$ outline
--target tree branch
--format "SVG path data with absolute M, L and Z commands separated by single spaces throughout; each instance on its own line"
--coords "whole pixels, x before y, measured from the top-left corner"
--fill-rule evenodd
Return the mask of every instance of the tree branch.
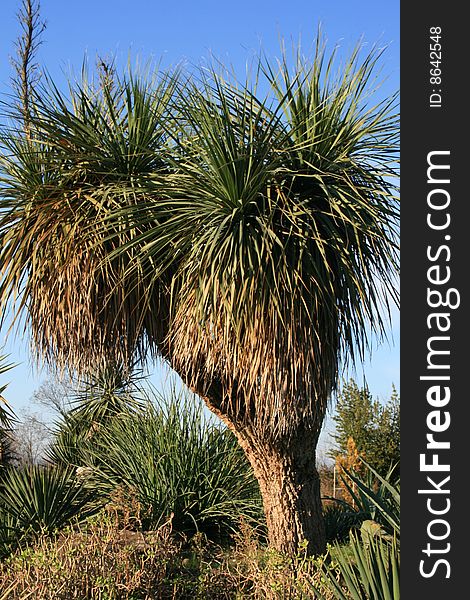
M 14 89 L 18 97 L 18 107 L 22 116 L 24 131 L 29 140 L 31 136 L 31 96 L 34 85 L 40 80 L 38 65 L 35 61 L 36 53 L 41 43 L 41 36 L 46 27 L 46 23 L 40 19 L 40 0 L 22 0 L 22 5 L 17 17 L 21 27 L 21 32 L 16 43 L 16 58 L 12 59 L 15 75 L 12 80 Z

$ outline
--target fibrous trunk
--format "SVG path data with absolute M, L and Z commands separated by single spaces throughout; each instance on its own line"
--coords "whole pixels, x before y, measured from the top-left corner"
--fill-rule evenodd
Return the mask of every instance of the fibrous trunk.
M 204 400 L 209 409 L 225 422 L 231 431 L 235 434 L 251 465 L 259 483 L 267 525 L 269 541 L 271 547 L 285 554 L 294 555 L 299 551 L 301 544 L 307 542 L 307 553 L 311 555 L 322 554 L 326 549 L 326 540 L 320 491 L 320 480 L 316 465 L 316 450 L 320 428 L 323 421 L 323 413 L 319 411 L 314 424 L 299 423 L 284 437 L 274 437 L 265 430 L 257 426 L 256 417 L 240 419 L 240 415 L 224 409 L 223 404 L 220 400 L 223 396 L 222 387 L 214 382 L 209 386 L 193 386 L 187 379 L 187 384 Z
M 317 436 L 304 431 L 288 444 L 276 444 L 254 439 L 252 435 L 247 435 L 246 431 L 235 433 L 252 466 L 260 486 L 267 525 L 270 546 L 283 553 L 293 555 L 297 553 L 302 542 L 306 542 L 308 554 L 321 554 L 326 550 L 326 544 L 320 490 L 320 481 L 315 462 L 315 453 Z

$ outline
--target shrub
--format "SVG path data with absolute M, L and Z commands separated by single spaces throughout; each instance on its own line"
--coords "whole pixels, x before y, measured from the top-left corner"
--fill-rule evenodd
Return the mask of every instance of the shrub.
M 128 532 L 120 532 L 107 521 L 79 530 L 68 529 L 53 537 L 41 536 L 34 544 L 19 550 L 0 565 L 0 589 L 6 589 L 11 586 L 9 600 L 32 598 L 36 600 L 67 600 L 74 598 L 107 600 L 157 598 L 174 598 L 172 582 L 166 577 L 179 546 L 168 536 L 168 529 L 132 537 Z
M 343 542 L 348 540 L 350 530 L 360 526 L 362 522 L 366 517 L 362 512 L 353 509 L 344 503 L 337 503 L 336 505 L 330 504 L 325 508 L 323 513 L 326 533 L 326 538 L 328 543 L 337 542 Z
M 77 380 L 72 380 L 69 391 L 70 399 L 68 406 L 59 411 L 60 415 L 54 439 L 46 455 L 51 462 L 67 466 L 80 466 L 91 457 L 85 458 L 87 447 L 93 444 L 93 439 L 99 431 L 117 416 L 144 409 L 144 404 L 141 398 L 142 391 L 139 387 L 139 383 L 144 377 L 140 371 L 131 366 L 126 369 L 122 364 L 104 364 L 94 372 Z
M 74 598 L 93 600 L 175 600 L 249 600 L 306 600 L 311 598 L 309 583 L 315 580 L 328 599 L 333 598 L 322 584 L 321 559 L 306 558 L 304 551 L 295 557 L 284 556 L 262 545 L 256 532 L 248 526 L 243 526 L 237 535 L 234 547 L 225 549 L 208 540 L 204 534 L 198 533 L 188 542 L 175 539 L 168 524 L 156 531 L 137 533 L 118 529 L 114 520 L 104 518 L 77 530 L 69 529 L 52 538 L 41 537 L 34 545 L 17 552 L 0 566 L 0 587 L 16 586 L 8 600 L 23 600 L 29 596 L 37 600 L 68 600 Z
M 216 425 L 211 418 L 205 416 L 202 403 L 194 397 L 173 392 L 166 398 L 157 395 L 144 411 L 122 413 L 102 427 L 82 454 L 87 468 L 87 485 L 109 497 L 119 489 L 122 496 L 139 502 L 142 528 L 156 528 L 171 519 L 174 530 L 186 532 L 203 531 L 211 535 L 225 534 L 235 528 L 241 515 L 250 520 L 261 518 L 262 512 L 258 484 L 245 457 L 232 433 Z
M 0 478 L 2 475 L 2 467 L 10 464 L 15 457 L 12 434 L 14 424 L 16 419 L 14 414 L 2 394 L 8 386 L 8 384 L 0 385 Z M 7 355 L 0 355 L 0 376 L 12 369 L 15 365 L 11 364 L 7 364 Z
M 5 472 L 0 491 L 0 535 L 4 553 L 27 538 L 43 533 L 51 533 L 65 526 L 73 521 L 83 519 L 97 511 L 98 507 L 95 494 L 83 487 L 71 470 L 57 467 L 49 468 L 38 466 L 17 468 L 10 468 Z
M 334 544 L 330 551 L 331 562 L 322 566 L 324 577 L 324 584 L 335 600 L 362 600 L 366 598 L 378 598 L 385 600 L 398 600 L 400 596 L 399 582 L 400 572 L 400 498 L 399 483 L 394 474 L 394 469 L 390 470 L 386 478 L 381 476 L 364 461 L 367 471 L 366 476 L 362 478 L 351 473 L 347 474 L 356 487 L 354 488 L 345 480 L 348 489 L 358 506 L 358 512 L 370 517 L 362 523 L 360 532 L 351 531 L 349 545 Z M 312 588 L 319 599 L 326 598 L 313 583 Z

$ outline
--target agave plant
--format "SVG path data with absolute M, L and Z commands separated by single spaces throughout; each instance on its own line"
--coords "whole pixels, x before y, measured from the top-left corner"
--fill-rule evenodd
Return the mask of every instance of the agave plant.
M 327 543 L 338 542 L 345 542 L 349 537 L 350 531 L 355 528 L 360 527 L 363 521 L 368 518 L 368 514 L 356 509 L 349 505 L 341 502 L 342 503 L 330 504 L 325 507 L 323 514 L 325 525 Z
M 400 482 L 396 475 L 396 466 L 392 466 L 384 478 L 365 461 L 361 459 L 366 468 L 366 475 L 362 477 L 345 469 L 346 477 L 342 477 L 343 482 L 354 502 L 357 511 L 365 518 L 371 519 L 380 524 L 385 532 L 396 537 L 399 544 L 400 534 Z M 351 485 L 352 481 L 355 486 Z
M 400 596 L 400 531 L 399 516 L 400 502 L 399 485 L 392 468 L 386 478 L 382 477 L 365 462 L 370 477 L 363 478 L 347 473 L 357 486 L 357 492 L 348 487 L 358 507 L 351 514 L 361 515 L 361 520 L 369 518 L 363 522 L 360 530 L 354 529 L 350 531 L 349 544 L 334 543 L 329 552 L 331 560 L 329 564 L 325 563 L 322 567 L 325 576 L 323 583 L 337 600 L 398 600 Z M 316 597 L 323 598 L 319 590 L 315 589 Z

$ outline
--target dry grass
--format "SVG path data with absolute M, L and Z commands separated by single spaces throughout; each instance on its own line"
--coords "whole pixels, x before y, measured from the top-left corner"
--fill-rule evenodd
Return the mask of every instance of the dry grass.
M 190 599 L 195 600 L 305 600 L 316 597 L 312 585 L 317 586 L 328 600 L 332 597 L 324 591 L 319 567 L 322 561 L 301 556 L 289 559 L 262 546 L 257 539 L 254 531 L 243 525 L 233 547 L 224 549 L 210 542 L 200 533 L 189 541 L 175 538 L 168 525 L 155 532 L 135 532 L 119 528 L 109 520 L 89 526 L 87 530 L 63 532 L 55 538 L 42 538 L 34 545 L 17 552 L 0 565 L 0 600 L 122 600 Z
M 107 524 L 94 526 L 85 531 L 70 531 L 62 533 L 54 539 L 44 537 L 35 544 L 16 553 L 0 566 L 0 590 L 14 586 L 5 598 L 23 600 L 30 598 L 41 600 L 98 599 L 102 600 L 128 598 L 173 598 L 169 584 L 165 584 L 167 567 L 178 553 L 178 546 L 171 540 L 168 529 L 146 535 L 127 531 L 120 531 Z

